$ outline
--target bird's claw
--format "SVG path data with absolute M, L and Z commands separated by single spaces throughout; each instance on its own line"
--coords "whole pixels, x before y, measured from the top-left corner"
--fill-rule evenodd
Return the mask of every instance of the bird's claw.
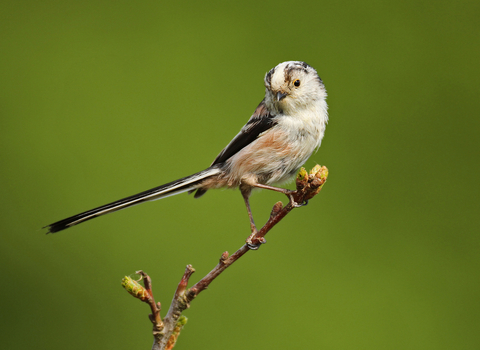
M 261 245 L 260 243 L 256 244 L 250 243 L 252 242 L 247 242 L 247 245 L 250 250 L 258 250 Z
M 254 237 L 250 236 L 246 241 L 246 243 L 249 249 L 252 250 L 258 250 L 261 245 L 266 243 L 266 241 L 264 237 L 259 237 L 258 239 L 258 243 L 253 243 L 252 238 Z
M 292 206 L 295 208 L 300 208 L 298 207 L 306 206 L 308 204 L 308 200 L 306 200 L 301 203 L 292 202 Z

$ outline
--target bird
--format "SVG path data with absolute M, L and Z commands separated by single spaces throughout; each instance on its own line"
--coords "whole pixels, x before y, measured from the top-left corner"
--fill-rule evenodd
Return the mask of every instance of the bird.
M 209 190 L 221 188 L 239 188 L 246 206 L 253 235 L 257 231 L 249 202 L 252 189 L 257 188 L 271 190 L 285 194 L 293 201 L 292 190 L 272 186 L 283 184 L 293 179 L 300 168 L 321 145 L 328 119 L 327 93 L 323 82 L 314 68 L 303 61 L 286 61 L 269 70 L 264 76 L 265 96 L 241 130 L 217 156 L 208 168 L 194 174 L 151 189 L 113 202 L 69 217 L 46 226 L 48 233 L 55 233 L 97 217 L 145 202 L 164 198 L 185 192 L 194 193 L 194 198 L 199 198 Z

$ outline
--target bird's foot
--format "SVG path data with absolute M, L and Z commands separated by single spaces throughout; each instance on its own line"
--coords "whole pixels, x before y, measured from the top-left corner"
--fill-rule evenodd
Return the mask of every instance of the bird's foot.
M 246 241 L 246 243 L 249 249 L 254 250 L 258 250 L 261 245 L 266 243 L 266 241 L 264 237 L 262 237 L 258 238 L 257 243 L 253 243 L 252 239 L 254 235 L 250 235 Z
M 250 250 L 258 250 L 261 245 L 262 244 L 266 243 L 266 241 L 264 237 L 261 237 L 257 238 L 255 243 L 253 243 L 253 239 L 256 235 L 258 232 L 255 225 L 253 223 L 251 226 L 252 234 L 247 238 L 246 243 Z

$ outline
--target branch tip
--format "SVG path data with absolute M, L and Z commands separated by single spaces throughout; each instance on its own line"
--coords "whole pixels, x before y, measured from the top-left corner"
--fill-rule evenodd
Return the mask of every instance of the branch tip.
M 297 175 L 297 182 L 300 181 L 306 180 L 306 179 L 308 176 L 308 174 L 305 168 L 303 167 L 301 167 Z
M 136 274 L 141 276 L 139 280 L 137 281 L 143 280 L 143 283 L 145 288 L 152 298 L 153 298 L 152 285 L 150 276 L 142 270 L 140 270 L 135 272 Z
M 195 270 L 191 264 L 187 265 L 184 273 L 175 293 L 175 298 L 178 298 L 184 294 L 188 284 L 188 282 L 191 276 L 195 271 Z
M 322 168 L 326 168 L 325 169 L 327 168 L 323 166 L 323 167 L 317 164 L 318 165 L 316 165 L 311 169 L 309 173 L 309 177 L 313 175 L 314 176 L 322 170 Z
M 129 276 L 125 276 L 122 280 L 122 287 L 130 294 L 136 298 L 141 300 L 142 301 L 148 301 L 151 297 L 151 295 L 148 290 L 130 277 Z

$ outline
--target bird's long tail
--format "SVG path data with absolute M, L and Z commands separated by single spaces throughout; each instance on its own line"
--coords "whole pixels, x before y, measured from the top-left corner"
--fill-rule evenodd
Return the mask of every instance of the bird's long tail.
M 147 201 L 151 201 L 193 190 L 205 179 L 220 173 L 220 169 L 216 167 L 212 167 L 197 173 L 146 191 L 116 201 L 81 213 L 67 218 L 43 227 L 49 230 L 47 233 L 54 233 L 97 217 L 103 215 L 133 206 Z

